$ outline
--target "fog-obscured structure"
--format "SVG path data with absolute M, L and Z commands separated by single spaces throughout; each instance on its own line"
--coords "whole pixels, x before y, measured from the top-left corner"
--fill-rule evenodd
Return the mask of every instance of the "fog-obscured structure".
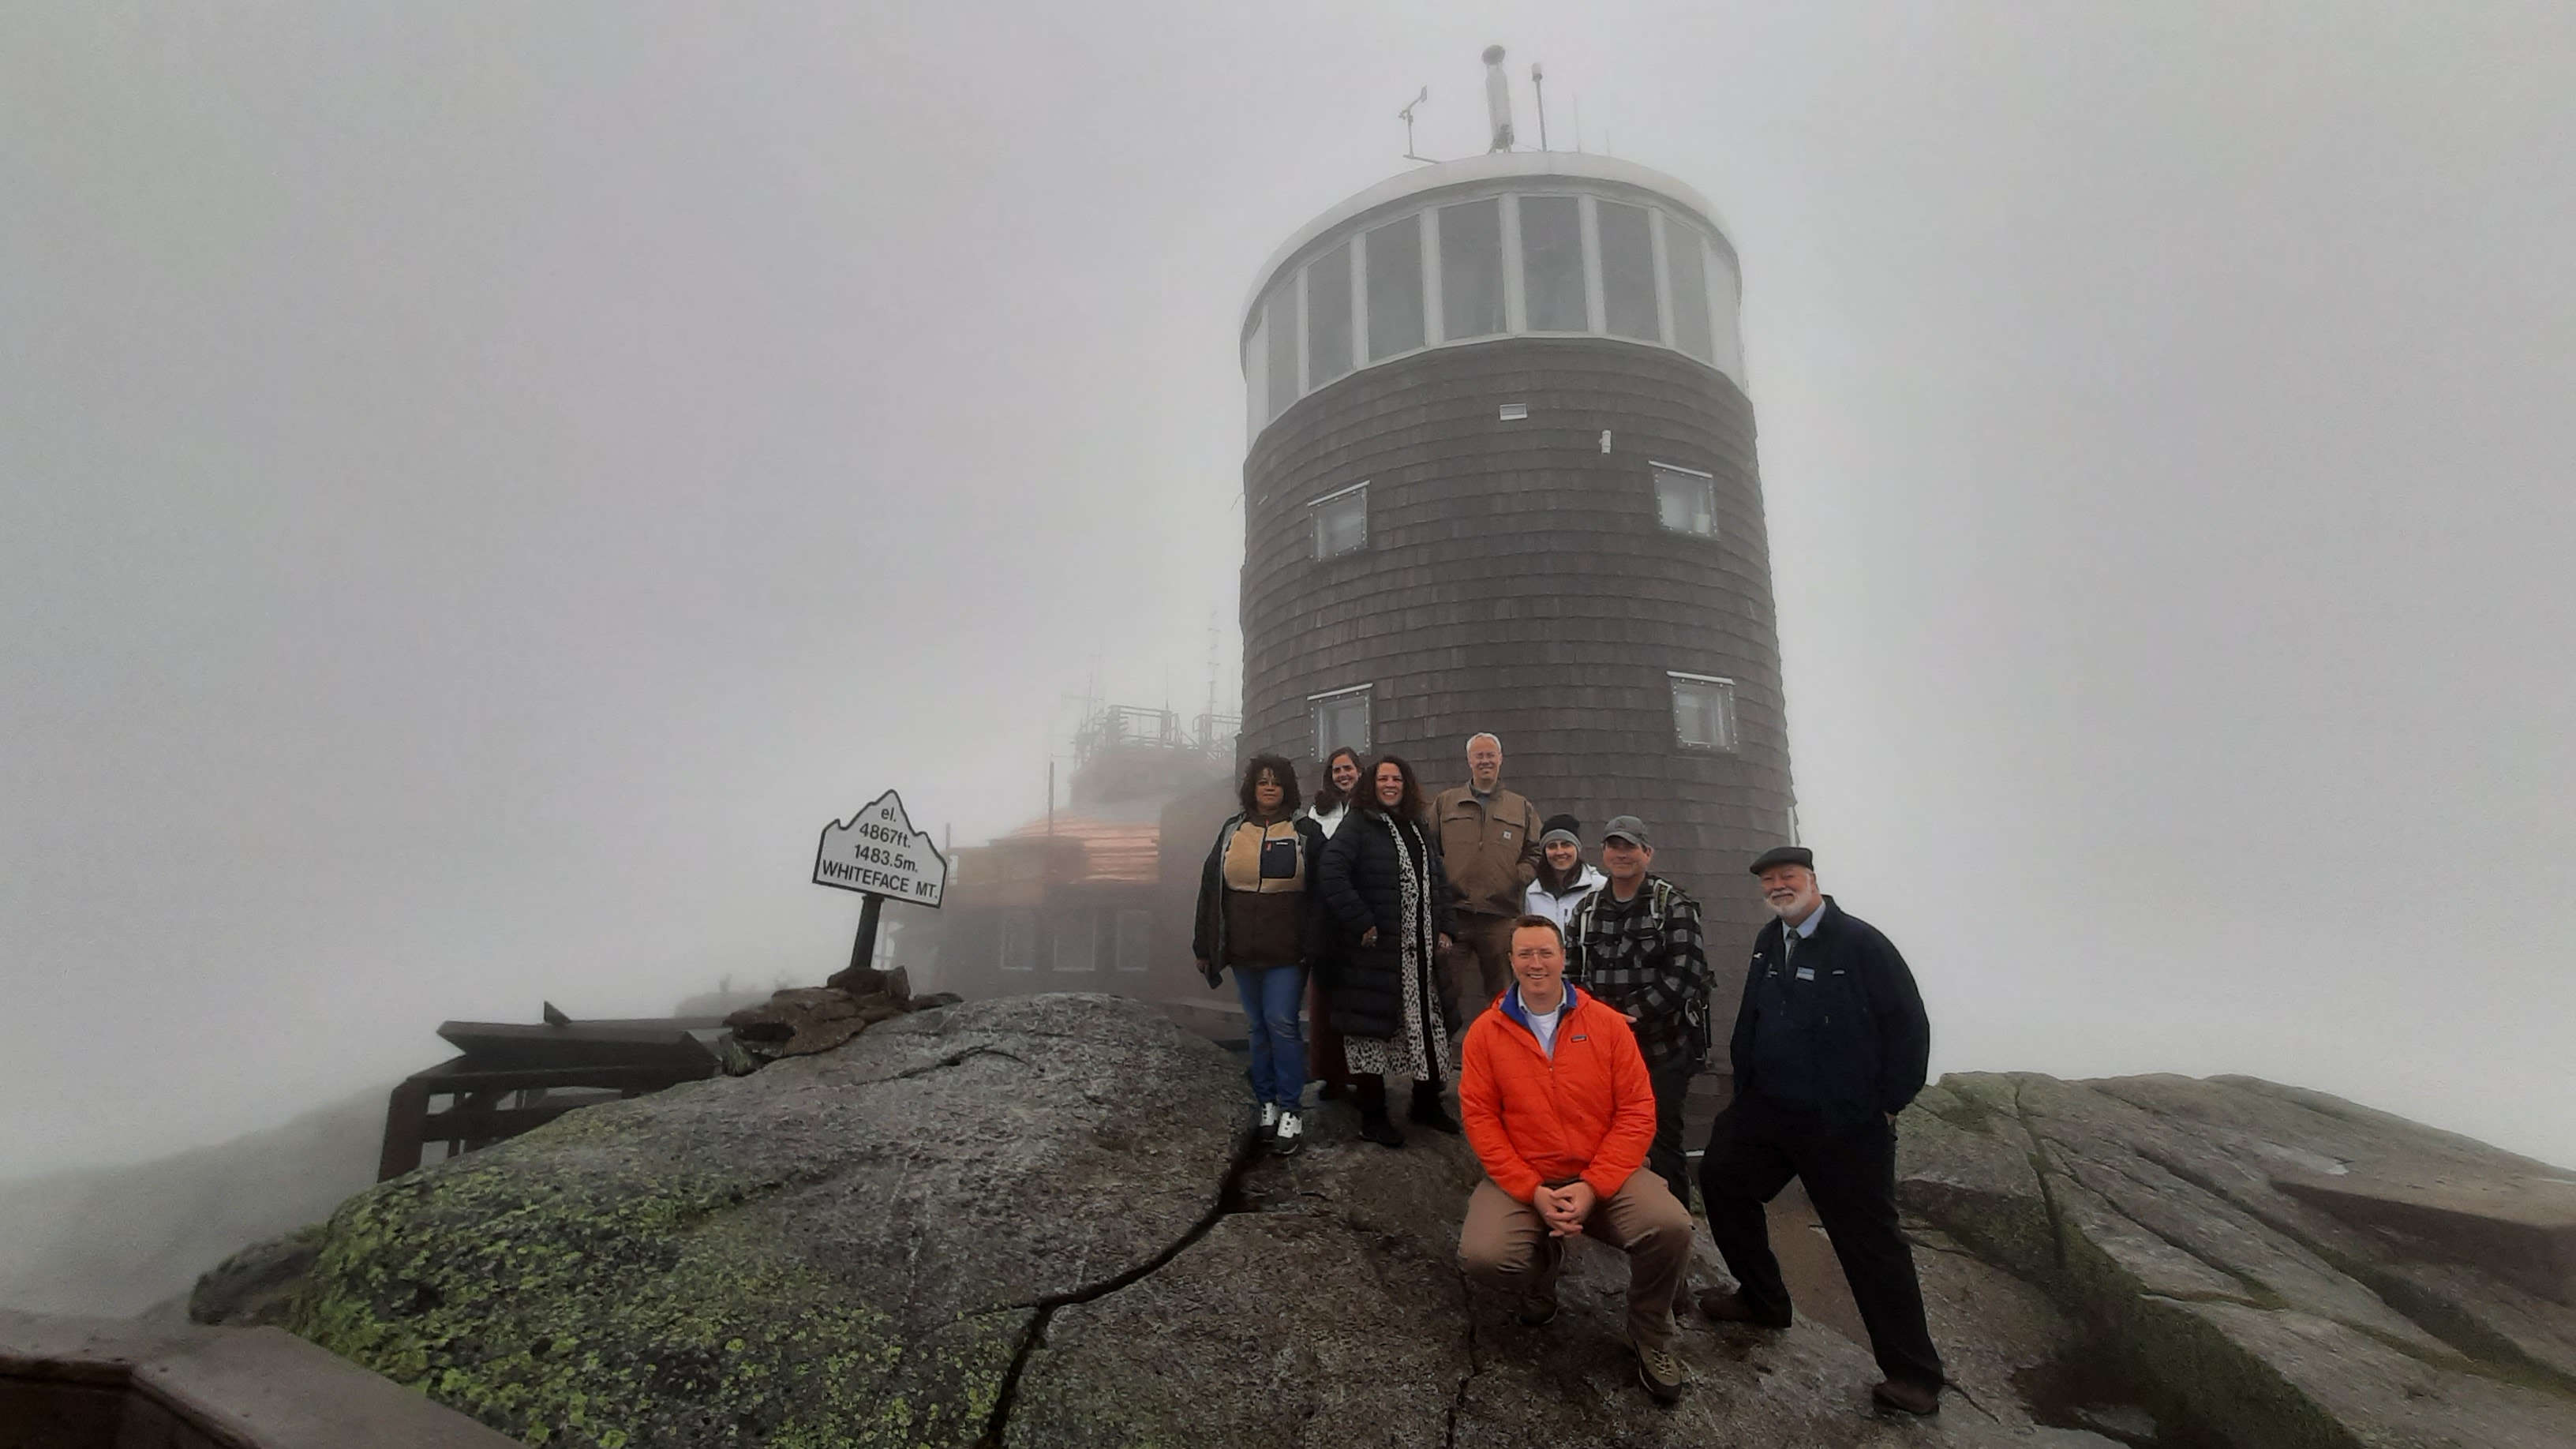
M 1241 350 L 1249 406 L 1242 611 L 1246 747 L 1317 761 L 1341 745 L 1406 755 L 1435 783 L 1460 777 L 1465 738 L 1489 730 L 1505 741 L 1507 782 L 1549 812 L 1574 812 L 1591 844 L 1608 818 L 1633 812 L 1654 831 L 1658 869 L 1702 895 L 1727 940 L 1759 923 L 1746 892 L 1710 888 L 1796 829 L 1768 544 L 1738 323 L 1741 262 L 1713 208 L 1682 182 L 1627 161 L 1572 152 L 1502 152 L 1414 169 L 1348 198 L 1294 234 L 1264 268 L 1244 316 Z

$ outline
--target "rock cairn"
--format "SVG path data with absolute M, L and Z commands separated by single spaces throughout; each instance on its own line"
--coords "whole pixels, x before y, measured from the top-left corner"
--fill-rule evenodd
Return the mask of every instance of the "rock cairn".
M 741 1076 L 782 1058 L 812 1055 L 838 1048 L 875 1025 L 914 1012 L 957 1003 L 962 999 L 952 993 L 911 994 L 905 968 L 884 971 L 858 965 L 833 975 L 823 987 L 781 989 L 766 1004 L 737 1010 L 724 1019 L 731 1033 L 723 1058 L 727 1074 Z

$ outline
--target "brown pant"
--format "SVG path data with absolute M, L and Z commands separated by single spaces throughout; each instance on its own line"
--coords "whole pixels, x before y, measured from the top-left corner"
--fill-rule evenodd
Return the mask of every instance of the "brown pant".
M 1458 917 L 1459 934 L 1449 958 L 1461 997 L 1460 1028 L 1489 1008 L 1513 983 L 1510 965 L 1512 918 L 1462 911 Z
M 1635 1347 L 1669 1349 L 1677 1333 L 1671 1309 L 1688 1267 L 1693 1229 L 1691 1217 L 1656 1174 L 1642 1168 L 1632 1173 L 1617 1195 L 1598 1201 L 1584 1225 L 1584 1235 L 1627 1253 L 1630 1269 L 1628 1332 Z M 1556 1259 L 1542 1251 L 1549 1228 L 1534 1206 L 1514 1199 L 1488 1179 L 1478 1183 L 1470 1199 L 1458 1251 L 1460 1266 L 1471 1280 L 1508 1293 L 1526 1292 L 1540 1273 L 1552 1280 Z

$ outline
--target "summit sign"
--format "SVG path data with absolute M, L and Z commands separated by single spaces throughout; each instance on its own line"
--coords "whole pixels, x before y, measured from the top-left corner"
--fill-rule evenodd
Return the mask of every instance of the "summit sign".
M 812 882 L 933 909 L 940 907 L 949 867 L 928 833 L 914 829 L 897 793 L 890 789 L 848 820 L 828 823 L 821 833 Z

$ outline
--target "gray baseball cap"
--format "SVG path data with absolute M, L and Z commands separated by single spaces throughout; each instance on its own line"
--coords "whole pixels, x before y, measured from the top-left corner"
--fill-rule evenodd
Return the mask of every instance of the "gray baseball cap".
M 1612 818 L 1604 828 L 1603 839 L 1605 843 L 1612 839 L 1624 839 L 1636 845 L 1651 848 L 1651 840 L 1642 821 L 1632 815 L 1621 815 Z

